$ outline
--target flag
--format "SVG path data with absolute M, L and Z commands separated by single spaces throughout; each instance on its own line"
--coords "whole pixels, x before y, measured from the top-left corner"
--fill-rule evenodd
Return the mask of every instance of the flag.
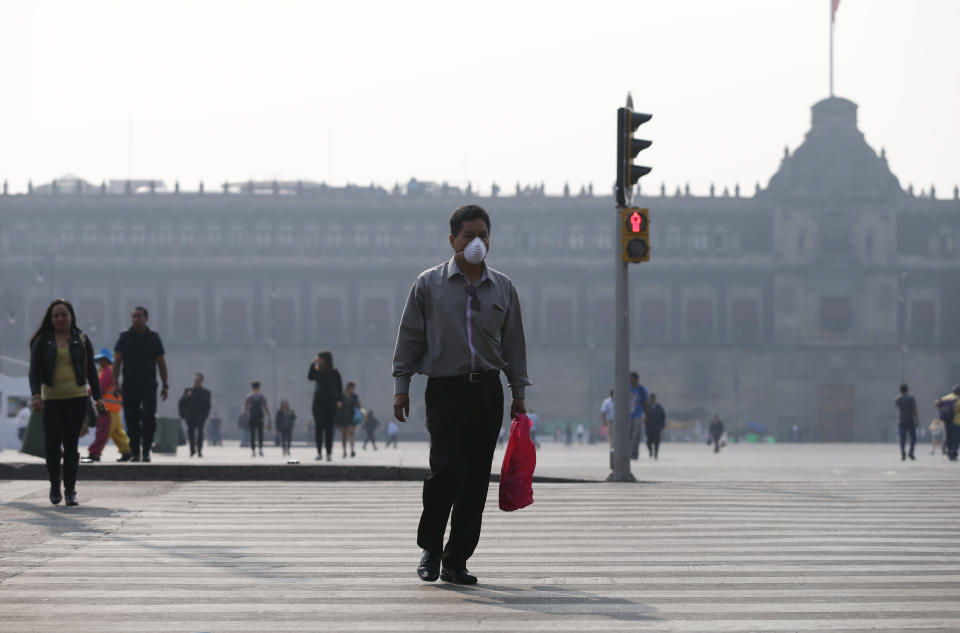
M 831 0 L 832 2 L 831 22 L 835 22 L 835 15 L 837 10 L 839 6 L 840 0 Z

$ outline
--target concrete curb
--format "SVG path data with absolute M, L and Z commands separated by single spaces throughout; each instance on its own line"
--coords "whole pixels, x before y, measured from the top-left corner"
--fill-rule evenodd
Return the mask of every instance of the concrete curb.
M 390 466 L 349 466 L 310 464 L 243 465 L 239 464 L 138 464 L 134 463 L 118 464 L 82 464 L 79 473 L 79 481 L 422 481 L 429 472 L 426 468 Z M 46 464 L 17 462 L 19 463 L 0 463 L 0 480 L 47 480 Z M 534 476 L 534 483 L 583 483 L 587 481 L 578 479 Z M 492 473 L 491 482 L 499 482 L 499 473 Z

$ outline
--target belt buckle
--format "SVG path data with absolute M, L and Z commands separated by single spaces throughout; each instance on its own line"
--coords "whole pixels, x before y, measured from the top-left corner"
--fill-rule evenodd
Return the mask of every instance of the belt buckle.
M 480 372 L 470 372 L 468 375 L 468 382 L 471 383 L 479 383 L 481 374 Z

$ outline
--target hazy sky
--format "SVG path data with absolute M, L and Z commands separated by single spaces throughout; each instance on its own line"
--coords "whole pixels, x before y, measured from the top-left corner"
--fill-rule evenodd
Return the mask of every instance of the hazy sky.
M 598 192 L 608 192 L 615 175 L 615 110 L 632 90 L 636 109 L 652 112 L 655 118 L 642 129 L 655 145 L 640 156 L 655 171 L 642 182 L 647 191 L 689 182 L 694 194 L 740 182 L 751 193 L 755 181 L 765 184 L 778 165 L 785 144 L 796 148 L 809 126 L 810 106 L 828 95 L 829 0 L 634 0 L 622 2 L 292 1 L 192 0 L 188 2 L 0 0 L 0 176 L 16 191 L 70 173 L 94 181 L 126 177 L 180 180 L 184 189 L 252 178 L 305 179 L 390 185 L 415 178 L 488 189 L 494 180 L 508 193 L 516 183 L 545 183 L 548 193 L 593 182 Z M 875 150 L 885 145 L 890 165 L 903 186 L 937 187 L 939 196 L 949 196 L 960 175 L 960 0 L 841 0 L 836 27 L 836 94 L 858 102 L 860 127 Z

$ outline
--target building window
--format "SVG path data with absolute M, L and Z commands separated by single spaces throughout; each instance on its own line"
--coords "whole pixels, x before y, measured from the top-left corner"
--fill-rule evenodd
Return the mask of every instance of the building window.
M 687 304 L 687 313 L 686 317 L 687 333 L 687 339 L 691 342 L 706 342 L 710 341 L 712 334 L 713 317 L 711 300 L 707 299 L 690 299 Z
M 213 225 L 207 228 L 207 236 L 208 248 L 215 250 L 218 250 L 222 245 L 223 236 L 220 226 Z
M 255 242 L 257 250 L 268 250 L 271 248 L 273 240 L 272 230 L 268 227 L 264 226 L 256 227 L 255 236 Z
M 821 329 L 826 332 L 839 333 L 848 331 L 852 322 L 852 310 L 849 298 L 839 297 L 828 297 L 821 300 L 820 311 L 820 317 Z
M 370 240 L 370 235 L 366 225 L 359 225 L 354 230 L 354 246 L 361 249 L 369 246 Z
M 192 226 L 183 226 L 181 230 L 180 242 L 183 247 L 190 249 L 194 247 L 196 240 L 196 229 Z
M 667 250 L 679 250 L 681 247 L 681 232 L 678 226 L 672 225 L 667 229 L 666 236 L 666 246 Z
M 379 248 L 388 248 L 390 245 L 390 232 L 386 228 L 380 227 L 382 228 L 378 228 L 374 236 L 374 245 Z
M 124 231 L 122 225 L 112 225 L 109 231 L 109 239 L 111 247 L 115 248 L 121 246 L 124 240 Z
M 277 246 L 284 249 L 289 249 L 293 246 L 294 240 L 292 228 L 288 225 L 284 225 L 280 227 L 277 236 Z
M 341 298 L 329 297 L 318 298 L 316 305 L 316 330 L 321 342 L 326 340 L 337 341 L 341 340 L 344 334 L 343 329 L 343 322 L 344 322 L 342 302 Z
M 272 312 L 270 325 L 271 329 L 270 337 L 277 343 L 289 343 L 296 340 L 295 300 L 291 297 L 276 297 L 271 299 Z
M 76 239 L 76 231 L 75 227 L 68 226 L 61 229 L 60 236 L 60 242 L 62 246 L 67 247 L 73 246 Z
M 571 228 L 569 236 L 569 245 L 572 250 L 583 250 L 585 246 L 585 236 L 582 227 L 576 226 Z
M 758 310 L 756 301 L 752 299 L 735 299 L 732 306 L 733 310 L 733 337 L 736 342 L 745 343 L 754 342 L 757 338 L 759 330 L 759 325 Z
M 911 308 L 911 340 L 916 343 L 931 343 L 935 341 L 936 319 L 934 302 L 929 300 L 913 302 Z
M 611 248 L 612 244 L 612 233 L 610 229 L 605 227 L 599 227 L 595 235 L 595 244 L 597 249 L 602 250 Z
M 546 307 L 545 316 L 546 324 L 545 331 L 548 341 L 569 341 L 573 334 L 573 307 L 572 303 L 569 299 L 559 298 L 551 298 L 546 301 Z
M 224 340 L 233 341 L 245 340 L 248 336 L 247 300 L 242 298 L 225 298 L 221 304 L 221 335 Z
M 236 225 L 232 225 L 228 230 L 227 239 L 229 248 L 234 249 L 238 249 L 244 246 L 244 230 L 242 226 Z
M 692 246 L 695 251 L 706 251 L 709 247 L 709 240 L 707 232 L 702 230 L 699 230 L 693 233 L 693 242 Z
M 92 248 L 96 246 L 97 240 L 97 228 L 91 225 L 85 225 L 81 234 L 81 244 L 86 248 Z
M 667 335 L 667 305 L 665 300 L 661 298 L 642 299 L 640 306 L 641 312 L 641 326 L 639 334 L 639 338 L 644 341 L 655 342 L 662 342 L 666 341 Z
M 174 300 L 173 315 L 173 321 L 172 325 L 175 339 L 191 341 L 195 340 L 199 338 L 199 300 L 196 298 L 182 298 Z

